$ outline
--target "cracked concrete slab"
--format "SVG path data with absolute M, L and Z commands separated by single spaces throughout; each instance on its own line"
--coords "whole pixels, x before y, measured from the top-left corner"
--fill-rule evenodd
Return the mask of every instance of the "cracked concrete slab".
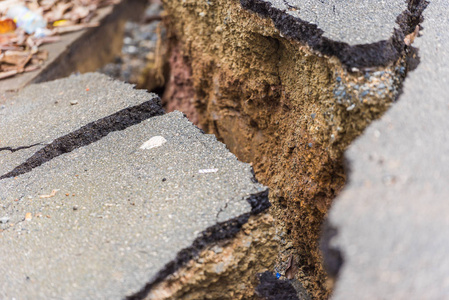
M 329 241 L 331 246 L 340 250 L 344 260 L 336 285 L 333 299 L 445 299 L 449 293 L 449 216 L 449 187 L 447 183 L 449 176 L 449 136 L 447 132 L 449 125 L 449 105 L 447 99 L 449 92 L 449 53 L 448 24 L 449 4 L 445 1 L 430 1 L 424 13 L 422 36 L 416 39 L 414 45 L 419 49 L 420 63 L 416 70 L 409 73 L 404 84 L 404 91 L 398 102 L 378 121 L 373 123 L 366 131 L 349 149 L 346 155 L 349 165 L 349 180 L 344 192 L 336 200 L 330 212 L 330 223 L 337 231 L 337 235 Z
M 271 19 L 282 35 L 299 41 L 306 44 L 316 51 L 329 56 L 335 56 L 350 69 L 355 68 L 369 68 L 379 66 L 385 66 L 399 59 L 404 49 L 404 37 L 413 31 L 419 23 L 422 11 L 425 7 L 425 1 L 407 1 L 403 0 L 385 1 L 379 1 L 359 0 L 350 2 L 338 0 L 325 1 L 311 0 L 304 1 L 292 0 L 240 0 L 243 7 L 249 10 Z
M 0 145 L 0 177 L 12 170 L 38 151 L 53 143 L 57 139 L 96 121 L 103 119 L 120 111 L 134 107 L 147 106 L 147 113 L 162 114 L 159 98 L 154 94 L 149 94 L 142 90 L 135 90 L 132 85 L 125 85 L 104 75 L 93 73 L 80 76 L 75 75 L 68 78 L 42 84 L 30 86 L 5 103 L 3 109 L 0 110 Z M 7 149 L 24 149 L 13 152 Z
M 253 213 L 257 213 L 269 207 L 267 188 L 255 182 L 251 166 L 238 161 L 214 136 L 204 134 L 179 112 L 150 117 L 134 125 L 110 132 L 96 141 L 57 156 L 21 175 L 0 180 L 1 216 L 0 256 L 9 258 L 0 262 L 0 297 L 22 299 L 119 299 L 145 294 L 151 284 L 160 281 L 176 270 L 206 246 L 217 240 L 232 237 Z M 76 136 L 67 135 L 67 131 L 74 130 L 86 123 L 129 105 L 136 104 L 155 97 L 131 90 L 129 85 L 117 83 L 95 73 L 30 87 L 18 97 L 13 107 L 8 106 L 8 113 L 26 116 L 25 110 L 32 114 L 40 115 L 31 108 L 25 109 L 17 102 L 51 90 L 48 96 L 64 91 L 68 95 L 78 95 L 79 105 L 85 105 L 89 120 L 78 120 L 78 115 L 67 113 L 74 108 L 68 104 L 69 98 L 58 102 L 60 113 L 54 106 L 54 99 L 50 98 L 48 106 L 29 103 L 43 115 L 46 109 L 50 109 L 62 120 L 67 119 L 71 126 L 65 125 L 55 115 L 51 121 L 62 128 L 57 129 L 42 122 L 35 124 L 34 130 L 47 142 L 61 135 L 70 136 L 63 143 L 77 142 Z M 150 138 L 161 136 L 166 141 L 153 148 L 148 147 Z M 27 127 L 11 126 L 10 135 L 20 136 L 21 130 L 31 130 Z M 9 122 L 27 123 L 21 119 L 8 118 Z M 28 156 L 27 152 L 21 158 L 23 162 Z M 85 83 L 89 83 L 89 94 L 86 90 Z M 100 108 L 110 104 L 113 108 Z M 112 104 L 112 99 L 122 104 Z M 99 111 L 91 110 L 94 105 Z M 32 148 L 25 151 L 37 151 Z

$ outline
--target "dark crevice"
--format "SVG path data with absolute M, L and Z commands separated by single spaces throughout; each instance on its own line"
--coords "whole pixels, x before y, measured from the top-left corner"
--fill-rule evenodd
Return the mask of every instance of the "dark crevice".
M 223 211 L 227 209 L 228 205 L 228 202 L 227 202 L 224 207 L 225 208 L 220 208 L 216 216 L 217 222 L 219 218 L 219 216 Z
M 35 168 L 63 154 L 68 153 L 80 147 L 86 146 L 99 140 L 106 136 L 111 132 L 123 130 L 131 126 L 139 123 L 151 117 L 164 114 L 164 112 L 160 105 L 160 98 L 152 98 L 151 100 L 135 106 L 124 109 L 106 117 L 90 123 L 64 136 L 58 138 L 35 153 L 23 163 L 4 175 L 0 177 L 0 180 L 18 176 L 29 172 Z
M 247 223 L 251 215 L 256 215 L 269 208 L 271 204 L 268 199 L 268 190 L 251 195 L 247 200 L 250 204 L 252 208 L 251 212 L 240 216 L 225 222 L 219 223 L 210 227 L 201 233 L 198 238 L 195 239 L 191 246 L 180 251 L 174 260 L 165 265 L 149 283 L 140 291 L 127 297 L 128 300 L 133 300 L 144 299 L 155 285 L 163 281 L 168 276 L 174 273 L 193 259 L 198 256 L 199 253 L 207 247 L 216 242 L 233 238 L 239 233 L 242 226 Z
M 37 143 L 32 145 L 26 146 L 21 146 L 16 148 L 8 147 L 4 147 L 0 148 L 0 152 L 3 151 L 10 151 L 11 153 L 22 150 L 27 149 L 40 145 L 42 145 L 41 143 Z
M 263 299 L 268 300 L 275 300 L 279 299 L 288 300 L 300 300 L 295 289 L 292 285 L 288 280 L 280 280 L 268 271 L 257 275 L 260 283 L 256 288 L 256 295 Z
M 322 253 L 323 257 L 323 264 L 325 268 L 328 275 L 332 278 L 336 279 L 344 262 L 342 254 L 339 248 L 333 247 L 331 243 L 332 238 L 338 234 L 337 228 L 333 227 L 330 223 L 326 221 L 323 226 L 321 239 L 320 242 L 320 249 Z
M 420 0 L 408 0 L 408 9 L 398 16 L 397 21 L 400 29 L 395 29 L 393 35 L 389 40 L 380 41 L 375 43 L 358 45 L 351 46 L 346 43 L 331 40 L 323 36 L 324 31 L 315 25 L 292 16 L 279 9 L 273 7 L 270 3 L 265 0 L 240 0 L 241 5 L 245 8 L 261 15 L 272 19 L 276 28 L 284 35 L 288 37 L 308 45 L 313 49 L 325 55 L 334 56 L 338 58 L 346 66 L 351 70 L 353 68 L 366 68 L 378 66 L 386 66 L 391 63 L 397 61 L 404 52 L 405 46 L 404 39 L 406 35 L 414 31 L 415 27 L 422 21 L 422 13 L 428 4 L 428 1 Z

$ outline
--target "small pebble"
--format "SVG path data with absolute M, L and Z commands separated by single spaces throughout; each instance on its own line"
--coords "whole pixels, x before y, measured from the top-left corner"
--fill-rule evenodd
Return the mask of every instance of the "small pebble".
M 32 219 L 32 215 L 29 211 L 27 214 L 26 212 L 25 219 L 27 221 L 28 221 Z
M 130 37 L 126 37 L 123 39 L 123 43 L 128 45 L 133 43 L 133 39 Z
M 350 111 L 354 109 L 356 105 L 354 104 L 353 104 L 345 109 L 348 111 Z
M 78 210 L 78 206 L 76 205 L 74 205 L 73 208 L 74 211 Z
M 0 219 L 0 223 L 5 224 L 9 221 L 10 218 L 6 216 L 5 217 L 1 217 Z
M 70 105 L 77 105 L 78 103 L 79 102 L 75 100 L 71 100 L 73 101 L 70 101 Z

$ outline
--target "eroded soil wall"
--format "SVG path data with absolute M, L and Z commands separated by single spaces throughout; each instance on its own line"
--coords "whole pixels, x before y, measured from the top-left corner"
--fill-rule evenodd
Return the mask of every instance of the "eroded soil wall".
M 168 84 L 170 91 L 177 90 L 177 99 L 165 94 L 165 101 L 172 104 L 171 108 L 184 107 L 193 115 L 202 129 L 219 137 L 240 160 L 251 163 L 260 182 L 270 187 L 270 200 L 273 206 L 270 212 L 275 218 L 280 248 L 277 259 L 277 268 L 283 275 L 289 255 L 293 254 L 298 270 L 294 275 L 315 299 L 323 299 L 329 295 L 331 287 L 327 282 L 318 247 L 321 225 L 332 200 L 342 188 L 345 182 L 342 153 L 347 146 L 374 119 L 378 118 L 391 104 L 398 93 L 397 89 L 406 71 L 402 61 L 380 69 L 351 73 L 346 70 L 337 59 L 323 56 L 312 51 L 301 43 L 284 38 L 275 28 L 271 20 L 265 19 L 242 8 L 237 0 L 200 1 L 196 0 L 165 0 L 164 4 L 172 56 L 177 61 Z

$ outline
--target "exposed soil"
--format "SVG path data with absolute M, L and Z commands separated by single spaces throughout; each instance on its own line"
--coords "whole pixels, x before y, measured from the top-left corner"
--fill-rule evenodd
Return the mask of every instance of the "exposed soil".
M 344 185 L 346 179 L 343 161 L 343 151 L 363 130 L 370 122 L 386 111 L 399 93 L 399 88 L 407 70 L 404 57 L 386 67 L 350 72 L 335 58 L 316 53 L 304 44 L 283 37 L 270 20 L 243 9 L 237 0 L 228 1 L 222 0 L 204 2 L 193 0 L 166 0 L 164 4 L 172 64 L 170 77 L 180 79 L 171 81 L 170 89 L 163 97 L 171 109 L 180 109 L 189 113 L 202 129 L 219 137 L 240 160 L 251 163 L 259 181 L 270 187 L 270 200 L 273 206 L 270 212 L 275 218 L 280 249 L 275 270 L 285 276 L 288 258 L 292 253 L 297 270 L 293 275 L 315 300 L 328 298 L 332 287 L 322 266 L 322 260 L 318 245 L 322 224 L 331 203 Z
M 159 299 L 251 299 L 256 297 L 255 288 L 260 281 L 254 274 L 263 272 L 272 269 L 278 247 L 275 235 L 274 219 L 268 214 L 261 214 L 251 217 L 234 238 L 223 241 L 209 247 L 201 252 L 198 257 L 190 261 L 183 268 L 168 276 L 165 280 L 153 287 L 145 299 L 152 300 Z

